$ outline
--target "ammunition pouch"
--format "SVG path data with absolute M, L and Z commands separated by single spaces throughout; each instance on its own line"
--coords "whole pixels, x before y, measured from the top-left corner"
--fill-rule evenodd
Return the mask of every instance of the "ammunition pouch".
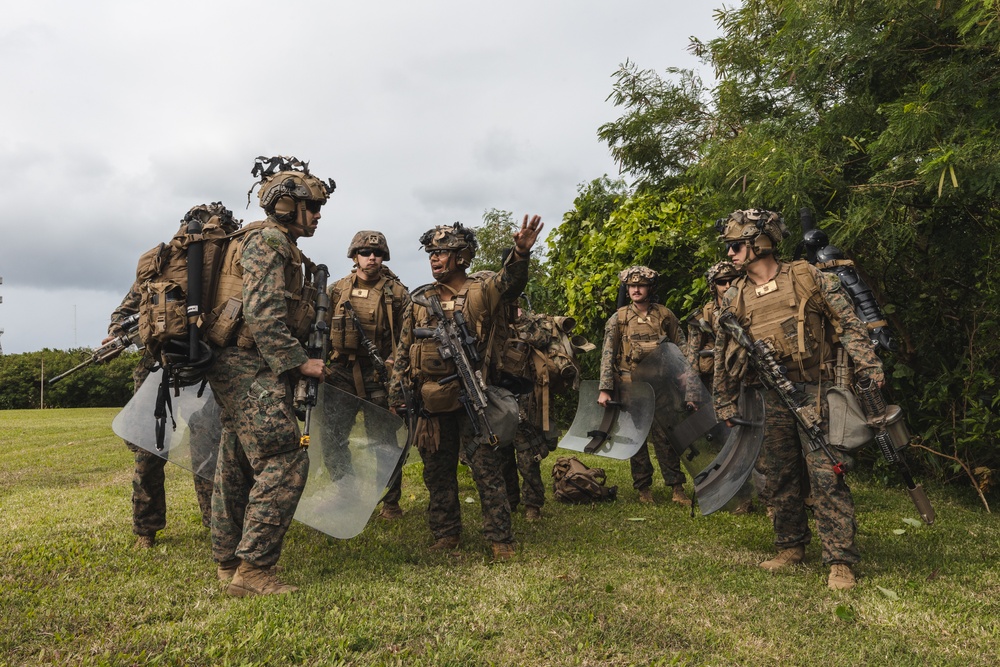
M 306 283 L 298 294 L 286 294 L 287 314 L 286 325 L 294 337 L 300 340 L 305 340 L 311 329 L 315 316 L 315 304 L 317 292 L 315 284 Z
M 330 330 L 330 336 L 331 346 L 335 351 L 345 353 L 354 353 L 359 351 L 360 342 L 357 330 L 351 317 L 344 315 L 335 315 L 331 317 Z
M 209 343 L 218 347 L 226 347 L 232 339 L 234 334 L 243 323 L 242 308 L 242 300 L 232 296 L 223 303 L 218 305 L 211 311 L 210 322 L 203 334 Z
M 185 339 L 188 333 L 188 322 L 186 310 L 186 299 L 182 287 L 175 282 L 165 281 L 163 282 L 149 282 L 145 284 L 139 307 L 139 338 L 143 341 L 164 341 L 174 339 Z
M 459 398 L 461 389 L 459 380 L 455 379 L 443 384 L 433 380 L 424 381 L 421 385 L 420 390 L 421 403 L 424 410 L 431 415 L 456 411 L 462 407 Z

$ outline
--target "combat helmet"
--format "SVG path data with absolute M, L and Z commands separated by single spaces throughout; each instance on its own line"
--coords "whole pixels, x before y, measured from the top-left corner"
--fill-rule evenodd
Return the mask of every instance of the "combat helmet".
M 644 285 L 652 287 L 658 278 L 659 274 L 655 271 L 645 266 L 639 265 L 635 265 L 619 272 L 619 278 L 621 283 L 628 286 L 637 285 Z
M 710 287 L 715 280 L 719 279 L 728 278 L 732 280 L 738 277 L 739 273 L 734 264 L 728 260 L 723 260 L 718 262 L 708 269 L 705 275 Z
M 720 234 L 718 241 L 727 243 L 741 241 L 748 243 L 758 257 L 773 253 L 780 242 L 790 234 L 779 213 L 758 209 L 736 210 L 727 218 L 718 220 L 715 227 Z
M 389 250 L 386 238 L 383 233 L 373 230 L 361 230 L 355 234 L 348 248 L 347 255 L 348 259 L 354 259 L 359 250 L 366 249 L 380 250 L 383 254 L 383 260 L 387 262 L 390 258 Z
M 466 267 L 470 265 L 478 249 L 478 243 L 472 230 L 465 227 L 456 221 L 453 225 L 440 225 L 426 232 L 420 237 L 419 241 L 424 250 L 429 253 L 442 250 L 455 252 L 458 267 Z
M 234 232 L 240 228 L 242 221 L 234 218 L 233 213 L 220 202 L 214 202 L 208 205 L 198 205 L 191 208 L 185 215 L 181 221 L 181 226 L 186 228 L 190 221 L 198 218 L 204 227 L 214 222 L 224 233 L 229 234 Z
M 251 174 L 261 180 L 248 190 L 248 202 L 253 189 L 259 185 L 258 193 L 260 205 L 265 211 L 283 224 L 295 223 L 301 214 L 301 207 L 317 208 L 325 203 L 337 186 L 331 178 L 324 181 L 309 173 L 308 162 L 303 162 L 294 157 L 277 156 L 269 158 L 261 156 L 256 159 Z

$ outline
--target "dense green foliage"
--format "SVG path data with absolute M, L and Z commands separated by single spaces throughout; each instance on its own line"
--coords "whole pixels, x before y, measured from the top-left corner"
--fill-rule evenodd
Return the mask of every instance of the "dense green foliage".
M 92 352 L 86 348 L 64 351 L 47 349 L 36 352 L 0 356 L 0 409 L 39 408 L 43 398 L 45 408 L 90 407 L 122 407 L 131 398 L 133 391 L 132 373 L 141 357 L 140 353 L 124 353 L 109 362 L 84 367 L 53 385 L 48 384 L 50 379 L 89 359 Z M 41 385 L 43 371 L 46 384 L 43 389 Z
M 699 293 L 691 279 L 713 262 L 711 221 L 738 208 L 767 208 L 782 212 L 793 234 L 783 251 L 787 257 L 799 237 L 798 210 L 807 206 L 837 245 L 856 262 L 882 302 L 902 348 L 886 358 L 894 401 L 904 405 L 911 427 L 940 455 L 926 460 L 945 477 L 967 477 L 959 459 L 985 489 L 1000 461 L 998 425 L 1000 359 L 998 262 L 1000 249 L 1000 107 L 1000 4 L 994 0 L 749 0 L 716 12 L 722 35 L 710 41 L 693 40 L 692 49 L 716 76 L 709 91 L 695 73 L 670 69 L 666 78 L 627 62 L 618 71 L 610 97 L 623 115 L 598 131 L 634 184 L 585 188 L 555 238 L 549 275 L 566 285 L 567 299 L 585 309 L 609 309 L 613 294 L 612 266 L 644 261 L 659 270 L 674 258 L 648 244 L 673 243 L 690 276 L 670 275 L 665 302 L 672 307 L 687 305 L 678 295 Z M 649 227 L 606 224 L 636 211 L 653 212 L 680 211 L 651 221 Z M 627 241 L 634 244 L 625 257 L 620 250 Z
M 353 540 L 335 540 L 293 521 L 281 558 L 282 579 L 301 587 L 297 594 L 268 598 L 228 598 L 216 578 L 208 530 L 202 527 L 190 474 L 171 464 L 166 467 L 167 526 L 152 550 L 136 550 L 131 529 L 131 454 L 109 429 L 115 409 L 6 411 L 0 417 L 0 637 L 0 666 L 55 665 L 127 666 L 132 665 L 364 665 L 447 666 L 808 665 L 812 667 L 992 665 L 999 651 L 1000 524 L 964 489 L 928 488 L 940 519 L 934 527 L 921 526 L 905 493 L 851 474 L 859 509 L 860 583 L 853 592 L 828 591 L 817 539 L 807 549 L 807 563 L 774 575 L 756 566 L 772 553 L 772 528 L 764 513 L 737 516 L 722 512 L 704 518 L 666 501 L 670 491 L 655 485 L 656 506 L 641 505 L 630 485 L 628 462 L 583 456 L 587 464 L 606 466 L 610 482 L 621 486 L 617 502 L 578 507 L 553 501 L 550 485 L 541 523 L 527 523 L 520 512 L 513 517 L 519 553 L 512 562 L 490 564 L 471 472 L 462 466 L 457 480 L 465 518 L 461 548 L 452 554 L 431 552 L 420 462 L 404 467 L 402 518 L 391 523 L 375 519 Z M 547 476 L 555 455 L 541 462 Z

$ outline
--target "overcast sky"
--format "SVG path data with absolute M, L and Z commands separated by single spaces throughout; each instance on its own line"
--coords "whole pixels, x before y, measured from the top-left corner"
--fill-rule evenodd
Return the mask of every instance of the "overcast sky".
M 691 36 L 708 39 L 717 34 L 712 0 L 510 0 L 500 3 L 448 0 L 350 2 L 293 0 L 282 3 L 255 0 L 148 3 L 131 0 L 5 2 L 0 31 L 0 152 L 0 297 L 0 344 L 5 353 L 97 346 L 105 334 L 110 314 L 131 285 L 139 254 L 171 236 L 190 206 L 220 200 L 247 223 L 262 217 L 255 195 L 246 209 L 253 159 L 259 155 L 294 155 L 309 162 L 314 175 L 336 179 L 338 189 L 325 207 L 317 234 L 299 245 L 312 260 L 328 264 L 334 279 L 351 270 L 345 251 L 354 231 L 377 228 L 388 236 L 394 269 L 411 288 L 429 281 L 426 255 L 419 251 L 418 236 L 431 226 L 459 221 L 475 227 L 489 208 L 542 215 L 549 233 L 571 207 L 579 185 L 617 170 L 596 129 L 620 114 L 606 99 L 617 67 L 628 58 L 647 70 L 700 66 L 686 50 Z

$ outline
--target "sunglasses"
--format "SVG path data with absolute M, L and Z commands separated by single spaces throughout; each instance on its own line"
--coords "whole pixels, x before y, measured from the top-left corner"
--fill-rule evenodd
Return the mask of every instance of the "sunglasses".
M 372 255 L 378 258 L 384 258 L 385 254 L 382 250 L 378 249 L 361 249 L 357 251 L 357 254 L 363 257 L 368 257 Z
M 726 286 L 732 284 L 732 279 L 728 278 L 721 278 L 713 281 L 715 285 Z
M 737 253 L 742 250 L 746 243 L 746 241 L 742 240 L 738 240 L 736 241 L 730 241 L 726 243 L 726 248 L 727 252 L 730 251 Z
M 313 200 L 307 200 L 304 202 L 306 210 L 313 214 L 319 213 L 324 202 Z

